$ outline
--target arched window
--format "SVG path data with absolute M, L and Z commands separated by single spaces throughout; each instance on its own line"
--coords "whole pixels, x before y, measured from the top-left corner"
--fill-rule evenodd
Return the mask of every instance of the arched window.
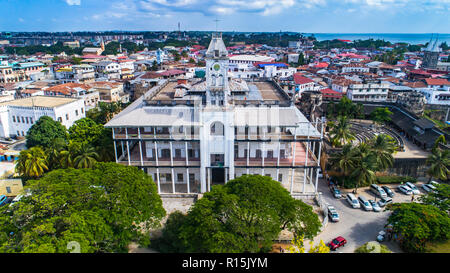
M 210 129 L 211 135 L 220 136 L 224 136 L 224 126 L 221 122 L 217 121 L 211 124 L 211 131 Z

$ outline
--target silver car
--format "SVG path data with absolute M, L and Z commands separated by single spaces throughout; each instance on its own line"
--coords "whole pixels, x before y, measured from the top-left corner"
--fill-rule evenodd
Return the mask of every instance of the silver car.
M 423 184 L 422 187 L 422 189 L 428 193 L 429 193 L 436 190 L 436 187 L 434 185 L 430 184 Z
M 373 209 L 371 205 L 365 197 L 361 196 L 359 196 L 358 199 L 361 205 L 364 209 L 364 210 L 368 211 L 372 211 Z
M 413 184 L 410 182 L 406 182 L 405 185 L 410 188 L 412 192 L 416 195 L 420 194 L 420 192 L 418 188 Z
M 372 207 L 374 212 L 380 212 L 381 210 L 381 208 L 375 200 L 369 200 L 369 204 L 370 203 Z
M 393 198 L 388 197 L 386 198 L 382 198 L 377 202 L 380 207 L 383 207 L 393 202 L 392 199 Z
M 403 193 L 407 195 L 412 195 L 413 192 L 412 191 L 410 188 L 404 185 L 400 185 L 399 187 L 398 185 L 398 190 Z
M 328 212 L 328 215 L 333 222 L 338 222 L 339 220 L 339 215 L 335 208 L 333 206 L 329 205 L 327 208 Z

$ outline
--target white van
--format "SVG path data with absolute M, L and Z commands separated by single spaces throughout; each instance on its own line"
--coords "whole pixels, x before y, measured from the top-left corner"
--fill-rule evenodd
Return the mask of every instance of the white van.
M 381 198 L 386 198 L 387 196 L 386 192 L 379 186 L 376 184 L 371 184 L 370 189 L 375 195 Z
M 352 208 L 360 208 L 360 204 L 354 194 L 350 193 L 348 195 L 347 193 L 346 199 Z

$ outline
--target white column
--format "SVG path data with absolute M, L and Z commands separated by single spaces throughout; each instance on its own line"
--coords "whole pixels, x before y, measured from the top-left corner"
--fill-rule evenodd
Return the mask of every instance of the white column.
M 246 172 L 247 170 L 247 176 L 249 173 L 249 167 L 248 169 L 249 164 L 250 150 L 250 142 L 248 142 L 247 145 L 247 168 Z
M 138 137 L 140 140 L 141 136 L 140 131 L 140 127 L 138 127 Z
M 126 143 L 127 149 L 128 165 L 131 165 L 131 158 L 129 148 L 129 142 L 127 139 Z
M 172 179 L 173 193 L 177 192 L 175 190 L 175 180 L 174 173 L 174 169 L 172 166 L 171 171 L 172 175 Z
M 126 139 L 128 139 L 127 127 L 125 127 Z
M 140 156 L 141 166 L 145 165 L 144 164 L 143 161 L 142 146 L 141 142 L 142 142 L 139 138 L 138 142 L 139 141 Z
M 187 166 L 186 170 L 187 178 L 187 192 L 190 193 L 190 184 L 189 173 L 189 169 L 188 165 L 189 167 L 188 152 L 188 148 L 187 141 L 185 141 L 185 150 L 186 166 Z
M 309 145 L 309 141 L 308 141 L 310 137 L 310 128 L 308 123 L 307 127 L 308 126 L 306 147 L 305 160 L 304 178 L 303 189 L 303 193 L 307 192 L 306 191 L 306 187 L 307 171 L 306 166 L 308 165 L 308 161 Z
M 323 139 L 323 123 L 322 121 L 321 128 L 321 137 L 319 145 L 319 151 L 317 161 L 317 166 L 318 166 L 316 175 L 315 188 L 315 192 L 319 191 L 318 190 L 318 181 L 320 165 L 321 154 L 321 150 Z M 322 174 L 325 176 L 325 173 Z
M 295 169 L 294 170 L 295 164 L 296 148 L 296 135 L 294 130 L 294 142 L 292 156 L 293 160 L 292 161 L 292 174 L 291 178 L 290 193 L 292 194 L 293 192 Z
M 161 193 L 160 182 L 160 178 L 159 169 L 158 167 L 156 168 L 157 174 L 157 179 L 158 193 Z
M 117 141 L 113 140 L 114 146 L 115 158 L 117 164 L 118 162 L 117 151 L 116 142 Z
M 157 142 L 155 140 L 154 145 L 155 151 L 155 155 L 157 171 L 157 177 L 158 189 L 159 194 L 160 192 L 160 182 L 159 167 L 158 150 L 157 146 Z
M 228 168 L 225 168 L 225 185 L 228 181 Z
M 208 184 L 207 187 L 208 191 L 211 191 L 211 168 L 208 168 L 208 182 L 207 180 Z

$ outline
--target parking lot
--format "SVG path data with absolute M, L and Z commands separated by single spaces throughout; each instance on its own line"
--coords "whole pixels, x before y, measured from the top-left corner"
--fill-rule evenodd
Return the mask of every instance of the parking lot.
M 341 253 L 353 253 L 356 248 L 370 241 L 375 241 L 379 231 L 383 230 L 391 211 L 384 211 L 384 207 L 381 212 L 365 211 L 363 208 L 355 209 L 351 207 L 345 198 L 346 194 L 353 192 L 350 190 L 340 189 L 343 196 L 340 200 L 333 197 L 325 180 L 319 182 L 319 189 L 322 193 L 324 202 L 335 207 L 339 215 L 339 222 L 332 222 L 331 219 L 323 231 L 313 240 L 316 246 L 322 239 L 326 244 L 339 235 L 347 239 L 347 244 L 343 247 L 339 248 L 336 252 Z M 395 196 L 392 198 L 394 203 L 405 202 L 411 202 L 411 195 L 404 194 L 396 190 L 398 184 L 387 185 L 395 192 Z M 375 199 L 375 195 L 369 191 L 369 187 L 359 188 L 355 197 L 361 196 L 366 196 L 367 200 Z M 386 245 L 394 252 L 402 252 L 396 243 L 386 241 L 382 243 Z M 418 182 L 416 185 L 423 195 L 424 191 L 419 187 L 424 183 Z M 381 200 L 377 196 L 376 201 Z M 418 196 L 415 196 L 416 201 Z

